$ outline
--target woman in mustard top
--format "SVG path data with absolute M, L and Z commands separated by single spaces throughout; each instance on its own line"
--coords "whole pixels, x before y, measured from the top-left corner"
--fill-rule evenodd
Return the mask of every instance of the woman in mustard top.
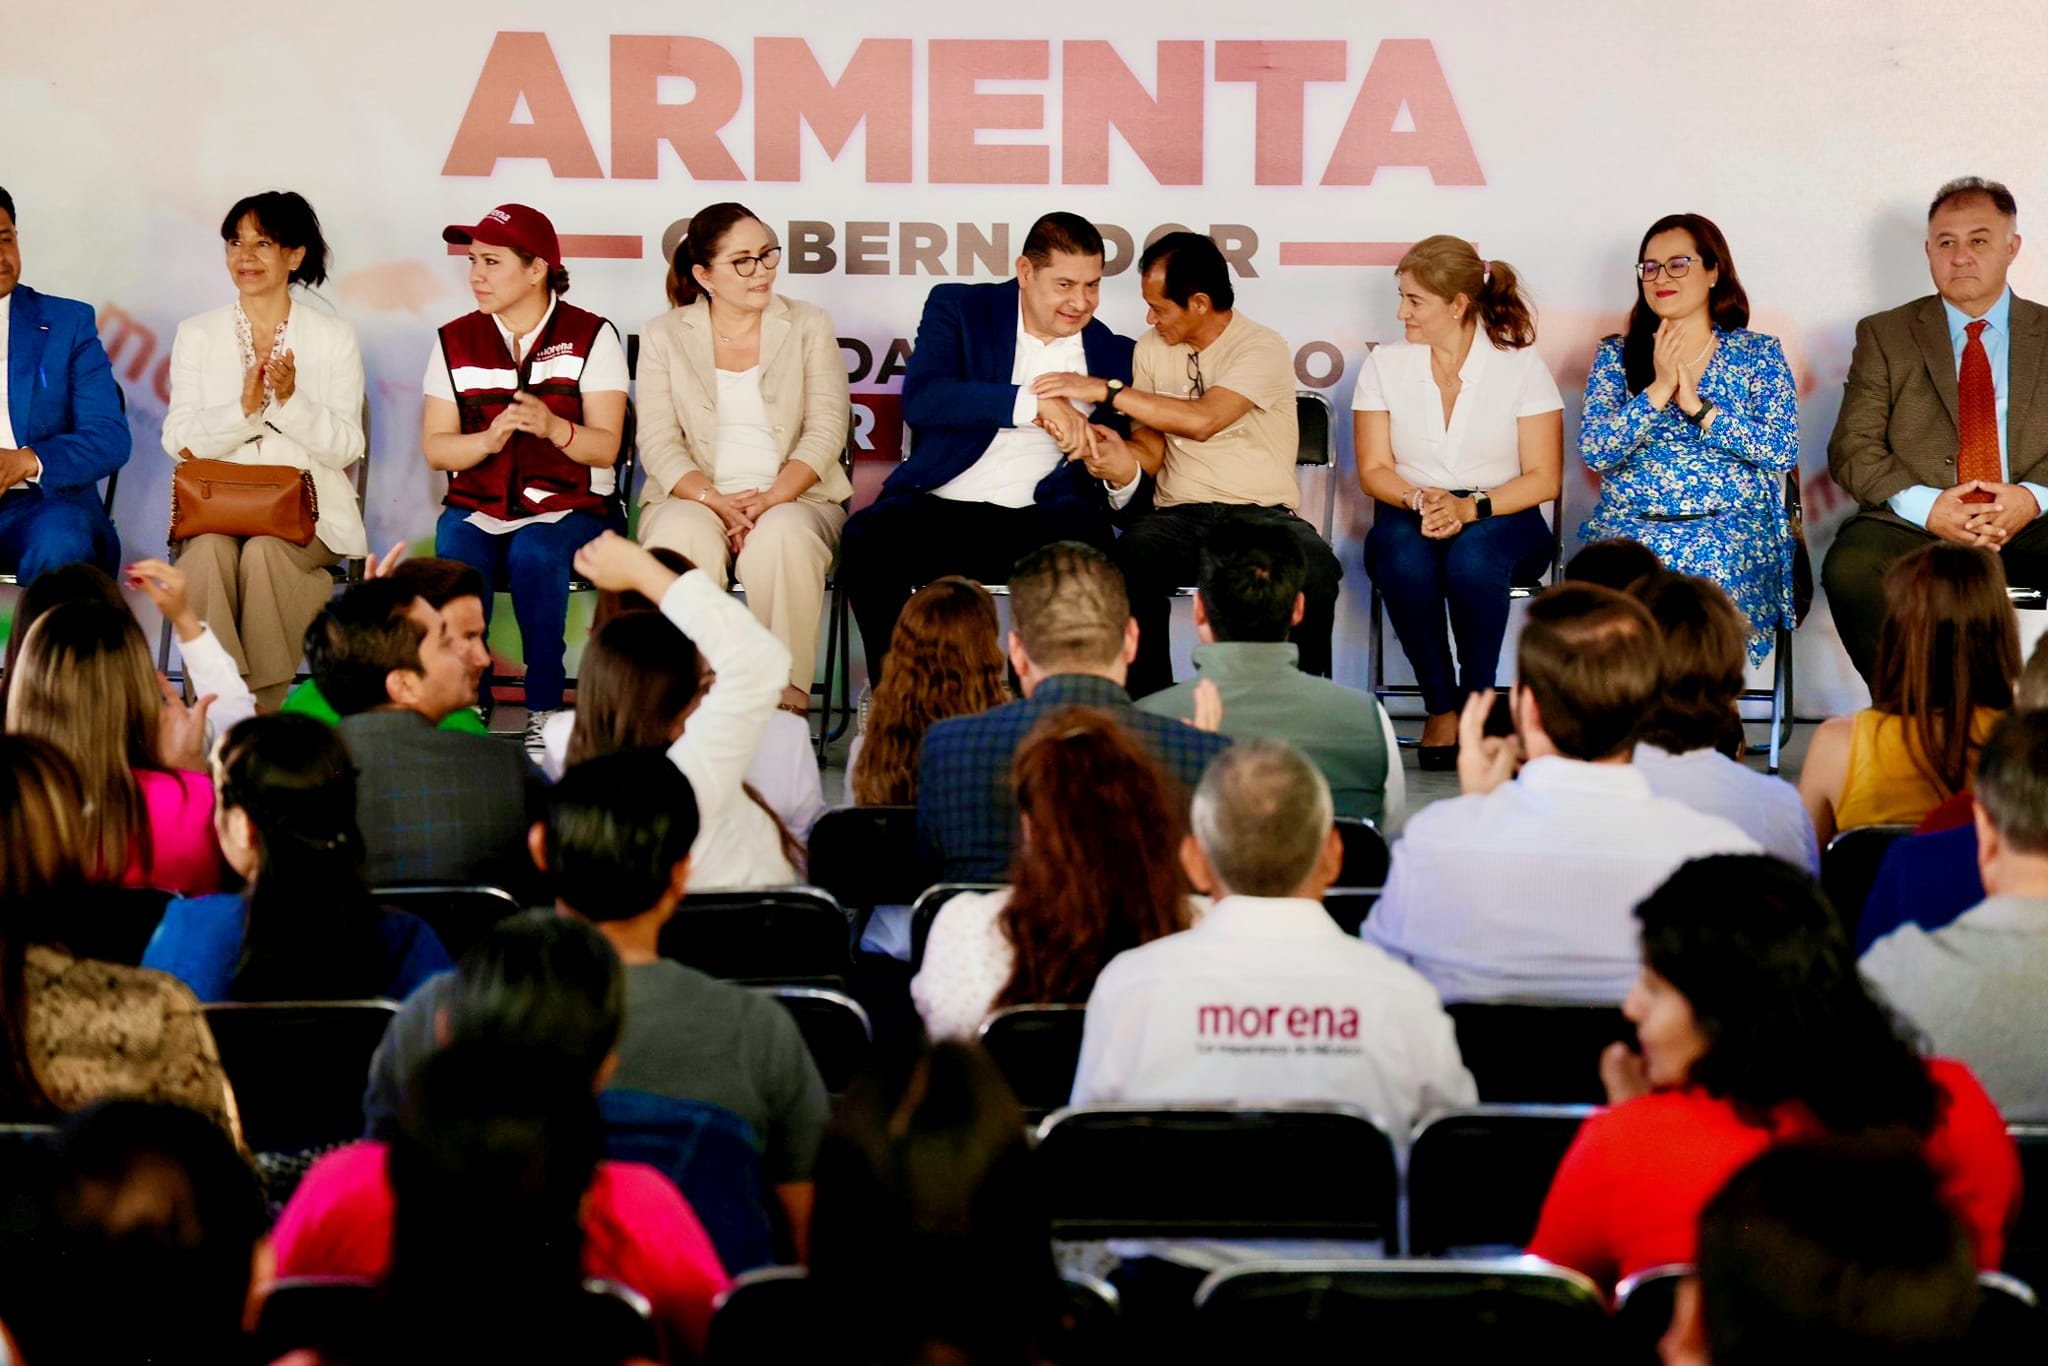
M 1915 824 L 1939 803 L 1968 788 L 1981 745 L 2000 716 L 2011 707 L 2021 660 L 2016 621 L 1999 556 L 1981 548 L 1938 542 L 1897 562 L 1885 577 L 1887 614 L 1880 633 L 1870 709 L 1825 721 L 1815 733 L 1799 785 L 1822 849 L 1838 830 L 1870 824 Z

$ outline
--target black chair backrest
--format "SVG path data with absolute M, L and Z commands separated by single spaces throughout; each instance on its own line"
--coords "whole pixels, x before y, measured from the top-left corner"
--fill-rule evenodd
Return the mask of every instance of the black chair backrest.
M 1039 1168 L 1056 1237 L 1071 1239 L 1167 1237 L 1259 1238 L 1282 1237 L 1396 1241 L 1397 1181 L 1393 1143 L 1365 1113 L 1344 1107 L 1303 1105 L 1271 1108 L 1102 1106 L 1061 1110 L 1039 1126 Z
M 1482 1103 L 1595 1104 L 1607 1100 L 1598 1069 L 1601 1052 L 1614 1041 L 1634 1042 L 1633 1028 L 1617 1007 L 1600 1006 L 1473 1002 L 1449 1006 L 1464 1063 L 1473 1073 Z
M 158 889 L 104 887 L 89 889 L 65 925 L 66 947 L 79 958 L 136 966 L 140 964 L 145 951 L 159 925 L 172 894 Z
M 1005 884 L 956 882 L 932 884 L 919 893 L 911 904 L 911 967 L 913 972 L 920 969 L 933 922 L 947 901 L 962 893 L 998 890 Z
M 1378 888 L 1384 885 L 1390 867 L 1391 855 L 1387 840 L 1372 822 L 1363 819 L 1338 817 L 1335 823 L 1343 845 L 1343 861 L 1337 884 L 1347 888 Z M 1398 762 L 1398 756 L 1393 756 L 1389 762 Z
M 1253 1262 L 1212 1273 L 1197 1292 L 1194 1334 L 1204 1361 L 1353 1362 L 1364 1360 L 1454 1362 L 1504 1361 L 1577 1364 L 1604 1360 L 1608 1329 L 1604 1300 L 1591 1281 L 1564 1268 L 1510 1263 L 1336 1262 Z
M 723 979 L 759 982 L 802 983 L 831 987 L 843 986 L 851 967 L 848 918 L 830 894 L 816 888 L 793 887 L 739 892 L 716 892 L 687 895 L 662 931 L 659 946 L 662 955 Z
M 311 1350 L 334 1358 L 351 1345 L 375 1301 L 377 1286 L 373 1279 L 350 1277 L 286 1277 L 276 1281 L 262 1305 L 256 1337 L 261 1359 L 274 1360 L 300 1350 Z M 620 1359 L 662 1359 L 661 1344 L 646 1298 L 630 1288 L 596 1278 L 583 1282 L 582 1315 L 585 1340 L 598 1344 L 591 1355 L 610 1352 Z
M 769 985 L 758 988 L 773 996 L 795 1020 L 828 1091 L 836 1096 L 845 1092 L 866 1066 L 872 1047 L 872 1026 L 864 1009 L 851 998 L 837 991 L 807 986 Z
M 1885 855 L 1895 840 L 1913 833 L 1913 825 L 1896 824 L 1856 827 L 1841 831 L 1829 841 L 1822 854 L 1820 878 L 1822 889 L 1852 941 L 1866 903 Z
M 1322 903 L 1324 908 L 1334 922 L 1348 935 L 1356 937 L 1382 892 L 1379 886 L 1357 887 L 1338 885 L 1325 890 Z
M 352 1141 L 365 1131 L 362 1103 L 372 1057 L 398 1007 L 388 1000 L 338 1002 L 224 1003 L 204 1006 L 204 1017 L 216 1041 L 224 1071 L 235 1095 L 248 1147 L 257 1152 L 294 1153 Z
M 1011 1006 L 995 1011 L 979 1027 L 979 1041 L 999 1068 L 1031 1120 L 1035 1121 L 1069 1103 L 1081 1048 L 1085 1022 L 1085 1008 L 1079 1004 Z
M 1297 390 L 1295 403 L 1298 429 L 1297 465 L 1326 466 L 1332 463 L 1332 408 L 1329 400 L 1318 392 Z
M 2022 1172 L 2022 1202 L 2006 1244 L 2004 1269 L 2033 1287 L 2048 1284 L 2048 1124 L 2015 1123 L 2008 1126 L 2008 1132 L 2017 1146 Z
M 915 806 L 841 807 L 826 811 L 812 828 L 808 841 L 808 875 L 813 882 L 832 894 L 842 907 L 868 912 L 878 905 L 909 905 L 931 881 L 918 855 Z
M 495 924 L 523 910 L 519 898 L 500 888 L 484 885 L 403 884 L 372 889 L 372 898 L 378 903 L 413 914 L 428 924 L 454 961 L 459 961 Z
M 2033 1287 L 2009 1274 L 1982 1271 L 1978 1277 L 1980 1294 L 1979 1307 L 1971 1328 L 1969 1354 L 1961 1359 L 1977 1362 L 2041 1361 L 2048 1358 L 2048 1317 L 2044 1315 Z
M 1659 1366 L 1658 1344 L 1671 1323 L 1679 1284 L 1695 1270 L 1690 1265 L 1675 1264 L 1650 1268 L 1622 1280 L 1616 1289 L 1613 1328 L 1615 1366 Z
M 819 1298 L 802 1267 L 776 1265 L 737 1275 L 731 1288 L 718 1300 L 708 1333 L 703 1360 L 705 1366 L 755 1366 L 759 1363 L 821 1359 L 808 1350 L 817 1346 L 821 1333 Z
M 1518 1250 L 1528 1244 L 1558 1166 L 1592 1106 L 1484 1106 L 1440 1115 L 1417 1131 L 1410 1147 L 1407 1181 L 1409 1204 L 1408 1252 L 1414 1256 L 1445 1256 L 1458 1252 Z

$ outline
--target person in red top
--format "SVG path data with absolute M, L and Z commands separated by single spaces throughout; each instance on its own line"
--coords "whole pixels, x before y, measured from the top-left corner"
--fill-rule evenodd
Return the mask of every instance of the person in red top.
M 626 998 L 623 972 L 608 942 L 585 922 L 534 910 L 501 923 L 466 957 L 458 970 L 456 996 L 445 1023 L 451 1042 L 431 1059 L 465 1044 L 518 1050 L 531 1059 L 564 1063 L 580 1077 L 596 1125 L 594 1096 L 613 1066 Z M 661 1172 L 642 1164 L 601 1161 L 602 1128 L 581 1188 L 580 1273 L 628 1286 L 650 1300 L 656 1320 L 696 1353 L 702 1350 L 715 1298 L 731 1285 L 706 1232 L 678 1190 Z M 272 1235 L 278 1276 L 380 1276 L 399 1273 L 407 1226 L 406 1191 L 398 1179 L 401 1145 L 365 1141 L 339 1149 L 316 1161 L 289 1201 Z M 442 1275 L 486 1252 L 480 1229 L 443 1228 Z M 539 1079 L 501 1101 L 516 1116 Z M 407 1088 L 406 1111 L 422 1110 L 417 1082 Z
M 1997 1268 L 2021 1189 L 2018 1156 L 1996 1109 L 1967 1067 L 1950 1060 L 1921 1058 L 1889 1012 L 1865 987 L 1837 919 L 1810 879 L 1784 863 L 1763 856 L 1721 856 L 1688 862 L 1637 908 L 1645 964 L 1622 1009 L 1636 1027 L 1641 1052 L 1612 1044 L 1601 1062 L 1611 1107 L 1589 1117 L 1557 1171 L 1528 1252 L 1583 1272 L 1610 1289 L 1618 1279 L 1655 1266 L 1693 1261 L 1699 1213 L 1732 1174 L 1773 1144 L 1806 1137 L 1896 1136 L 1918 1142 L 1946 1202 L 1969 1231 L 1979 1266 Z

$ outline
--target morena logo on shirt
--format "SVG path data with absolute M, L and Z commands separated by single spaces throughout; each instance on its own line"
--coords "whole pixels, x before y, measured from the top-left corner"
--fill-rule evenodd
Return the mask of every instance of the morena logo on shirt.
M 535 362 L 544 361 L 559 356 L 572 354 L 574 350 L 574 343 L 564 341 L 552 344 L 542 349 L 530 358 Z
M 1197 1035 L 1204 1038 L 1249 1039 L 1331 1039 L 1356 1040 L 1359 1035 L 1359 1016 L 1356 1007 L 1209 1004 L 1197 1006 Z

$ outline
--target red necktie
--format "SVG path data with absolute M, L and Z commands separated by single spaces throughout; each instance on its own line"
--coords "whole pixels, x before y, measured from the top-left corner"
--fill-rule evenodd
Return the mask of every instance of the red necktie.
M 1994 483 L 2003 482 L 1997 432 L 1995 391 L 1988 356 L 1980 336 L 1988 323 L 1979 319 L 1966 325 L 1968 338 L 1962 354 L 1959 377 L 1960 435 L 1957 469 L 1958 484 L 1979 480 Z M 1964 495 L 1964 502 L 1991 502 L 1995 498 L 1988 491 Z

